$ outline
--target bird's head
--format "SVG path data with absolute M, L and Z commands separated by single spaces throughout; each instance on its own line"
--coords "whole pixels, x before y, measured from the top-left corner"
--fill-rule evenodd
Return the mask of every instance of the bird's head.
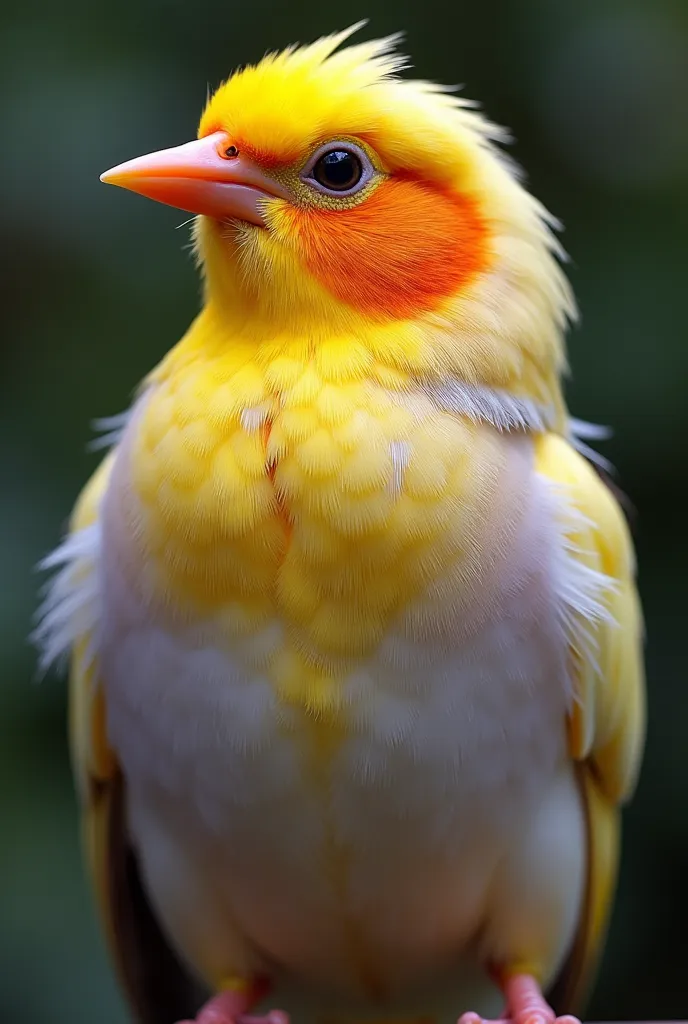
M 272 334 L 292 332 L 312 338 L 352 337 L 378 360 L 411 373 L 450 373 L 465 381 L 521 392 L 543 402 L 555 400 L 563 359 L 563 329 L 574 308 L 569 290 L 555 258 L 557 250 L 546 211 L 527 193 L 496 146 L 501 133 L 466 102 L 432 84 L 398 78 L 404 60 L 394 53 L 395 38 L 339 48 L 356 27 L 306 46 L 290 48 L 237 71 L 209 99 L 194 142 L 131 160 L 103 174 L 102 179 L 197 215 L 195 241 L 205 269 L 207 301 L 233 324 Z

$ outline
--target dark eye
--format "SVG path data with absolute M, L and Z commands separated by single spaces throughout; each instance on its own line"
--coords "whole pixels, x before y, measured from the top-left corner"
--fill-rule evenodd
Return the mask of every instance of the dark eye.
M 301 179 L 313 189 L 322 194 L 333 197 L 350 197 L 360 192 L 382 172 L 377 172 L 368 153 L 354 141 L 334 139 L 320 145 L 311 155 L 300 174 Z
M 347 191 L 357 185 L 363 175 L 363 167 L 357 154 L 345 149 L 333 149 L 324 153 L 317 161 L 313 167 L 312 176 L 320 185 L 329 190 L 337 192 Z

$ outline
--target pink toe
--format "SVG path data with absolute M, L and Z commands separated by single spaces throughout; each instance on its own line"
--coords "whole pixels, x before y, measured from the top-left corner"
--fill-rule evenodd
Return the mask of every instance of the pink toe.
M 208 1006 L 201 1011 L 198 1016 L 195 1024 L 235 1024 L 235 1018 L 222 1009 L 211 1006 Z
M 242 1015 L 238 1019 L 238 1024 L 290 1024 L 290 1019 L 288 1014 L 283 1011 L 277 1009 L 268 1012 L 267 1014 L 259 1016 Z
M 460 1017 L 457 1024 L 515 1024 L 510 1018 L 503 1018 L 491 1020 L 483 1018 L 478 1014 L 474 1012 L 467 1012 Z

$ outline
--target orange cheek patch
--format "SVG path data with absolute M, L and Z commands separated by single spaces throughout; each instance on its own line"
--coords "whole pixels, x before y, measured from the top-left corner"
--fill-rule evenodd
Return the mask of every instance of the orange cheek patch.
M 377 318 L 412 318 L 435 307 L 443 300 L 459 292 L 488 262 L 487 229 L 474 200 L 440 191 L 416 180 L 395 178 L 383 182 L 369 198 L 356 207 L 340 210 L 291 209 L 289 213 L 306 264 L 313 275 L 337 298 L 367 315 Z

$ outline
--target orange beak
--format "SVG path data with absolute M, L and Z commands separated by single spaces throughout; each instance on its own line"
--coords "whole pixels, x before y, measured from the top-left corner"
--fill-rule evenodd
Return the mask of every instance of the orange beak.
M 225 132 L 219 131 L 196 141 L 136 158 L 112 168 L 101 175 L 101 181 L 123 187 L 155 200 L 191 213 L 204 215 L 221 220 L 237 219 L 265 227 L 263 214 L 266 202 L 275 198 L 290 199 L 290 194 L 274 180 L 270 178 L 248 157 L 241 154 L 225 155 L 232 142 Z

